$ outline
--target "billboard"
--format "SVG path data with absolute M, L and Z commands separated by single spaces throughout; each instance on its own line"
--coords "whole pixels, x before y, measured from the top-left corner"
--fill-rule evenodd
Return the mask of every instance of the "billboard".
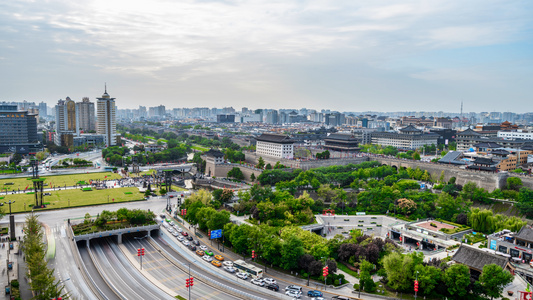
M 210 238 L 213 239 L 221 238 L 222 236 L 222 229 L 218 229 L 220 230 L 212 230 L 210 234 Z

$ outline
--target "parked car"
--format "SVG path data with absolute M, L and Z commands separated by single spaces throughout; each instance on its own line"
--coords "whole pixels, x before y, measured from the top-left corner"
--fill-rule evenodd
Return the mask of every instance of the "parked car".
M 307 296 L 310 297 L 321 297 L 323 296 L 322 292 L 321 292 L 317 290 L 310 290 L 312 291 L 308 291 Z
M 223 269 L 228 272 L 231 273 L 235 273 L 236 271 L 236 269 L 231 266 L 224 266 Z
M 220 261 L 224 261 L 224 257 L 220 255 L 215 255 L 214 258 Z
M 257 278 L 255 278 L 251 280 L 251 283 L 259 286 L 265 286 L 265 282 L 261 279 Z
M 211 262 L 213 259 L 211 256 L 205 255 L 201 258 L 204 260 L 208 262 Z
M 248 279 L 248 274 L 243 272 L 238 272 L 236 275 L 237 277 L 241 279 L 246 280 Z
M 285 288 L 286 292 L 288 290 L 296 290 L 301 293 L 302 291 L 302 287 L 300 286 L 294 285 L 290 285 Z
M 274 291 L 279 291 L 279 286 L 276 284 L 268 284 L 267 283 L 266 288 Z
M 233 267 L 233 262 L 231 261 L 224 261 L 223 264 L 224 266 Z
M 268 284 L 277 284 L 276 280 L 275 280 L 271 278 L 264 278 L 263 280 Z
M 299 292 L 295 290 L 289 289 L 291 290 L 287 290 L 285 294 L 290 297 L 296 298 L 300 298 L 301 296 L 301 292 Z
M 217 267 L 221 267 L 222 266 L 221 262 L 217 260 L 213 260 L 212 262 L 211 260 L 211 264 L 212 264 Z

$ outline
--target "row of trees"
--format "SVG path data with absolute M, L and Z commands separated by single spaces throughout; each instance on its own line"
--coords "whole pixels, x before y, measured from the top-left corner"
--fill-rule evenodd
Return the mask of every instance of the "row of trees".
M 402 254 L 398 252 L 393 252 L 383 257 L 383 268 L 385 272 L 381 272 L 390 287 L 398 291 L 408 292 L 413 293 L 413 283 L 416 278 L 419 283 L 419 292 L 423 295 L 437 298 L 446 297 L 453 297 L 453 299 L 474 299 L 499 298 L 505 286 L 512 282 L 513 277 L 508 271 L 504 271 L 500 266 L 493 264 L 489 264 L 484 266 L 479 280 L 472 280 L 468 266 L 461 264 L 454 264 L 450 266 L 444 261 L 438 260 L 433 260 L 427 263 L 423 261 L 425 256 L 420 252 L 415 252 L 408 254 Z
M 113 221 L 122 222 L 126 222 L 132 225 L 141 225 L 153 222 L 155 215 L 153 212 L 144 210 L 136 209 L 130 210 L 126 208 L 122 208 L 116 211 L 111 211 L 103 210 L 94 221 L 94 225 L 103 228 L 108 222 Z M 84 224 L 89 224 L 93 221 L 91 215 L 87 213 L 84 219 Z
M 32 212 L 26 217 L 26 221 L 24 227 L 24 235 L 22 243 L 22 248 L 25 254 L 27 267 L 27 271 L 26 275 L 29 280 L 30 288 L 34 294 L 34 299 L 45 300 L 60 297 L 67 298 L 68 296 L 64 291 L 64 287 L 58 279 L 57 281 L 53 274 L 54 270 L 48 267 L 45 257 L 46 251 L 46 247 L 44 243 L 44 235 L 42 227 L 38 220 L 38 216 Z

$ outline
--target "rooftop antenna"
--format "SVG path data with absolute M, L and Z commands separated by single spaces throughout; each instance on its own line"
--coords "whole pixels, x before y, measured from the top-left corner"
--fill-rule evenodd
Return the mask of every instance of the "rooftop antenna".
M 105 84 L 105 93 L 107 93 L 106 81 Z

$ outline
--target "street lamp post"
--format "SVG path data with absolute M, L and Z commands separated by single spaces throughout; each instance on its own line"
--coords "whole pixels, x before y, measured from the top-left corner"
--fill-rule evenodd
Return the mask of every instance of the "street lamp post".
M 9 202 L 5 202 L 0 205 L 1 206 L 3 206 L 3 204 L 8 204 L 9 206 L 9 214 L 12 215 L 11 205 L 15 203 L 15 201 L 13 201 L 9 200 Z

